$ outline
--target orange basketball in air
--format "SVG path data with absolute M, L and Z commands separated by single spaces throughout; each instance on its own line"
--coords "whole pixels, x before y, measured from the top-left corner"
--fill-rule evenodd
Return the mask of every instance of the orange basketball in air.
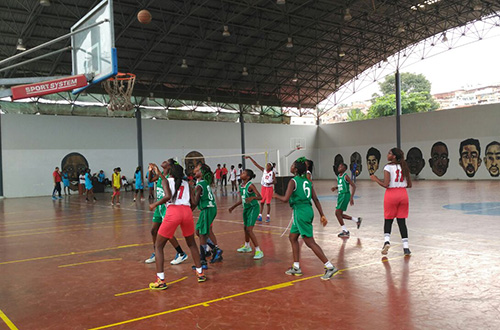
M 137 15 L 137 18 L 140 23 L 145 24 L 149 24 L 152 20 L 152 16 L 150 12 L 148 10 L 144 9 L 140 11 L 139 11 Z

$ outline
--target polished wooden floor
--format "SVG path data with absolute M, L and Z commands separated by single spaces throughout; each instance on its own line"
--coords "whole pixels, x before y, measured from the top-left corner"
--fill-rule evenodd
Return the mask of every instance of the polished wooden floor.
M 380 253 L 383 241 L 383 189 L 368 181 L 358 182 L 358 197 L 347 213 L 365 218 L 359 231 L 352 222 L 347 224 L 351 231 L 351 239 L 338 239 L 339 226 L 333 216 L 335 197 L 329 190 L 334 181 L 316 181 L 315 185 L 330 223 L 323 229 L 315 218 L 315 235 L 328 257 L 342 271 L 330 281 L 320 281 L 323 265 L 306 246 L 302 246 L 302 277 L 289 277 L 283 273 L 293 263 L 287 235 L 280 236 L 289 223 L 291 212 L 287 205 L 272 203 L 272 223 L 255 226 L 265 257 L 255 262 L 250 254 L 239 254 L 235 251 L 243 242 L 241 207 L 231 214 L 226 210 L 238 197 L 218 195 L 219 212 L 214 226 L 225 260 L 208 268 L 208 282 L 198 284 L 191 269 L 192 258 L 180 265 L 166 267 L 166 280 L 172 283 L 166 291 L 154 292 L 145 288 L 155 278 L 155 267 L 143 262 L 152 252 L 150 233 L 152 212 L 147 211 L 147 201 L 133 203 L 131 193 L 124 193 L 121 207 L 109 206 L 109 194 L 97 195 L 98 201 L 90 204 L 76 194 L 54 202 L 49 197 L 0 200 L 0 329 L 224 329 L 500 329 L 500 183 L 496 181 L 461 182 L 419 181 L 410 192 L 410 216 L 408 222 L 412 257 L 403 257 L 397 225 L 393 228 L 393 246 L 385 260 Z M 171 260 L 176 252 L 171 246 L 166 246 L 166 259 Z

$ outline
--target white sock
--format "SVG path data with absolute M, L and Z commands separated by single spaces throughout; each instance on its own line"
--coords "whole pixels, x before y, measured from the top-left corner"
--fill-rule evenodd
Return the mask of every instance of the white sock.
M 352 221 L 356 222 L 356 224 L 359 220 L 359 218 L 357 217 L 352 217 Z
M 270 214 L 267 214 L 267 218 L 270 218 Z
M 202 268 L 200 267 L 201 268 L 196 268 L 196 271 L 200 274 L 202 274 Z
M 346 232 L 348 231 L 345 225 L 342 225 L 342 230 Z
M 390 234 L 386 233 L 385 232 L 384 237 L 385 242 L 390 242 Z
M 324 264 L 325 266 L 325 267 L 329 269 L 334 268 L 333 264 L 329 261 L 328 261 Z
M 245 247 L 248 248 L 250 247 L 250 242 L 245 242 Z
M 166 279 L 165 278 L 164 272 L 160 272 L 162 273 L 157 273 L 157 277 L 161 279 L 162 280 Z
M 403 238 L 402 240 L 403 244 L 403 248 L 407 249 L 408 248 L 409 248 L 408 238 Z
M 260 247 L 256 246 L 258 247 L 255 247 L 255 251 L 257 252 L 261 251 Z
M 262 214 L 259 214 L 259 217 L 262 217 Z
M 299 263 L 300 262 L 294 262 L 293 265 L 294 268 L 299 269 L 300 268 Z

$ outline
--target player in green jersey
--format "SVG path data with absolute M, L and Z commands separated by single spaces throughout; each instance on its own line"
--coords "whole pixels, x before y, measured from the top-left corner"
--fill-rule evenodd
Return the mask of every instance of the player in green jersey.
M 222 261 L 222 255 L 223 251 L 218 247 L 216 238 L 213 232 L 212 227 L 213 222 L 217 214 L 217 205 L 211 187 L 213 180 L 213 174 L 210 168 L 207 164 L 198 164 L 194 171 L 195 177 L 197 181 L 192 202 L 192 209 L 198 206 L 200 213 L 196 226 L 196 233 L 200 240 L 200 258 L 202 267 L 206 268 L 207 263 L 206 260 L 207 254 L 210 250 L 211 247 L 208 243 L 209 236 L 213 244 L 213 256 L 211 263 Z
M 350 233 L 347 229 L 343 220 L 343 219 L 355 221 L 357 225 L 357 229 L 359 229 L 361 225 L 362 221 L 362 217 L 352 217 L 348 215 L 343 213 L 347 210 L 349 204 L 354 206 L 354 200 L 353 200 L 356 189 L 356 185 L 355 184 L 346 173 L 347 167 L 346 163 L 342 163 L 338 165 L 338 170 L 337 187 L 332 187 L 331 190 L 333 192 L 338 190 L 338 196 L 336 209 L 335 214 L 342 228 L 342 232 L 338 234 L 338 237 L 343 238 L 350 238 Z M 351 196 L 349 185 L 353 188 Z
M 241 199 L 229 209 L 230 214 L 238 205 L 243 204 L 243 215 L 245 238 L 245 244 L 236 251 L 243 253 L 252 252 L 252 249 L 250 245 L 250 240 L 252 241 L 255 247 L 255 254 L 253 258 L 257 260 L 263 258 L 264 254 L 261 250 L 256 236 L 253 231 L 254 226 L 260 211 L 258 200 L 262 200 L 262 198 L 256 187 L 249 181 L 256 177 L 253 171 L 249 169 L 245 169 L 241 174 L 240 179 L 241 177 L 242 182 L 240 186 L 240 193 Z
M 162 204 L 155 208 L 154 214 L 152 219 L 153 225 L 151 229 L 152 238 L 153 242 L 153 250 L 155 251 L 156 240 L 159 227 L 160 227 L 166 212 L 166 208 L 167 208 L 165 204 Z M 164 191 L 162 185 L 162 180 L 160 175 L 160 171 L 157 165 L 150 163 L 148 168 L 149 174 L 148 182 L 156 182 L 156 186 L 157 198 L 158 201 L 164 197 Z M 188 257 L 180 246 L 178 242 L 174 236 L 170 241 L 170 242 L 177 252 L 176 256 L 171 262 L 172 265 L 177 265 L 188 259 Z M 163 170 L 163 173 L 168 173 L 169 168 L 173 164 L 174 160 L 170 158 L 169 160 L 162 162 L 161 166 Z M 156 259 L 154 251 L 151 256 L 151 257 L 144 261 L 148 264 L 155 263 Z
M 311 198 L 314 203 L 321 217 L 321 224 L 326 227 L 327 221 L 312 184 L 307 178 L 307 172 L 306 157 L 301 157 L 293 163 L 290 170 L 295 176 L 289 183 L 284 197 L 274 193 L 274 197 L 283 202 L 288 202 L 293 210 L 293 223 L 291 227 L 289 237 L 292 247 L 294 261 L 292 267 L 284 273 L 288 275 L 302 276 L 303 274 L 300 268 L 299 260 L 300 254 L 300 248 L 298 239 L 301 235 L 305 243 L 316 255 L 324 264 L 325 274 L 320 278 L 323 280 L 328 280 L 336 274 L 338 270 L 328 259 L 321 248 L 316 242 L 313 237 L 313 229 L 312 225 L 314 214 L 312 207 Z

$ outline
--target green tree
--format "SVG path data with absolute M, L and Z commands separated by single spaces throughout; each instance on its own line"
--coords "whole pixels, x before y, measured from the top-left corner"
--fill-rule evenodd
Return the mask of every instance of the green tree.
M 433 111 L 439 108 L 439 104 L 435 101 L 430 93 L 431 87 L 431 83 L 421 74 L 405 73 L 401 73 L 401 100 L 402 114 Z M 372 105 L 367 114 L 367 118 L 375 118 L 385 116 L 391 116 L 395 115 L 396 111 L 395 82 L 395 77 L 392 75 L 386 77 L 384 81 L 379 84 L 381 91 L 383 95 L 372 94 Z
M 350 121 L 355 121 L 362 120 L 366 119 L 366 115 L 363 113 L 362 113 L 360 109 L 356 108 L 351 110 L 347 113 L 347 120 Z
M 401 91 L 406 93 L 421 92 L 426 92 L 430 93 L 431 89 L 431 84 L 423 74 L 417 74 L 404 72 L 400 74 L 401 80 Z M 395 94 L 395 75 L 388 75 L 383 82 L 379 83 L 380 91 L 385 95 Z

